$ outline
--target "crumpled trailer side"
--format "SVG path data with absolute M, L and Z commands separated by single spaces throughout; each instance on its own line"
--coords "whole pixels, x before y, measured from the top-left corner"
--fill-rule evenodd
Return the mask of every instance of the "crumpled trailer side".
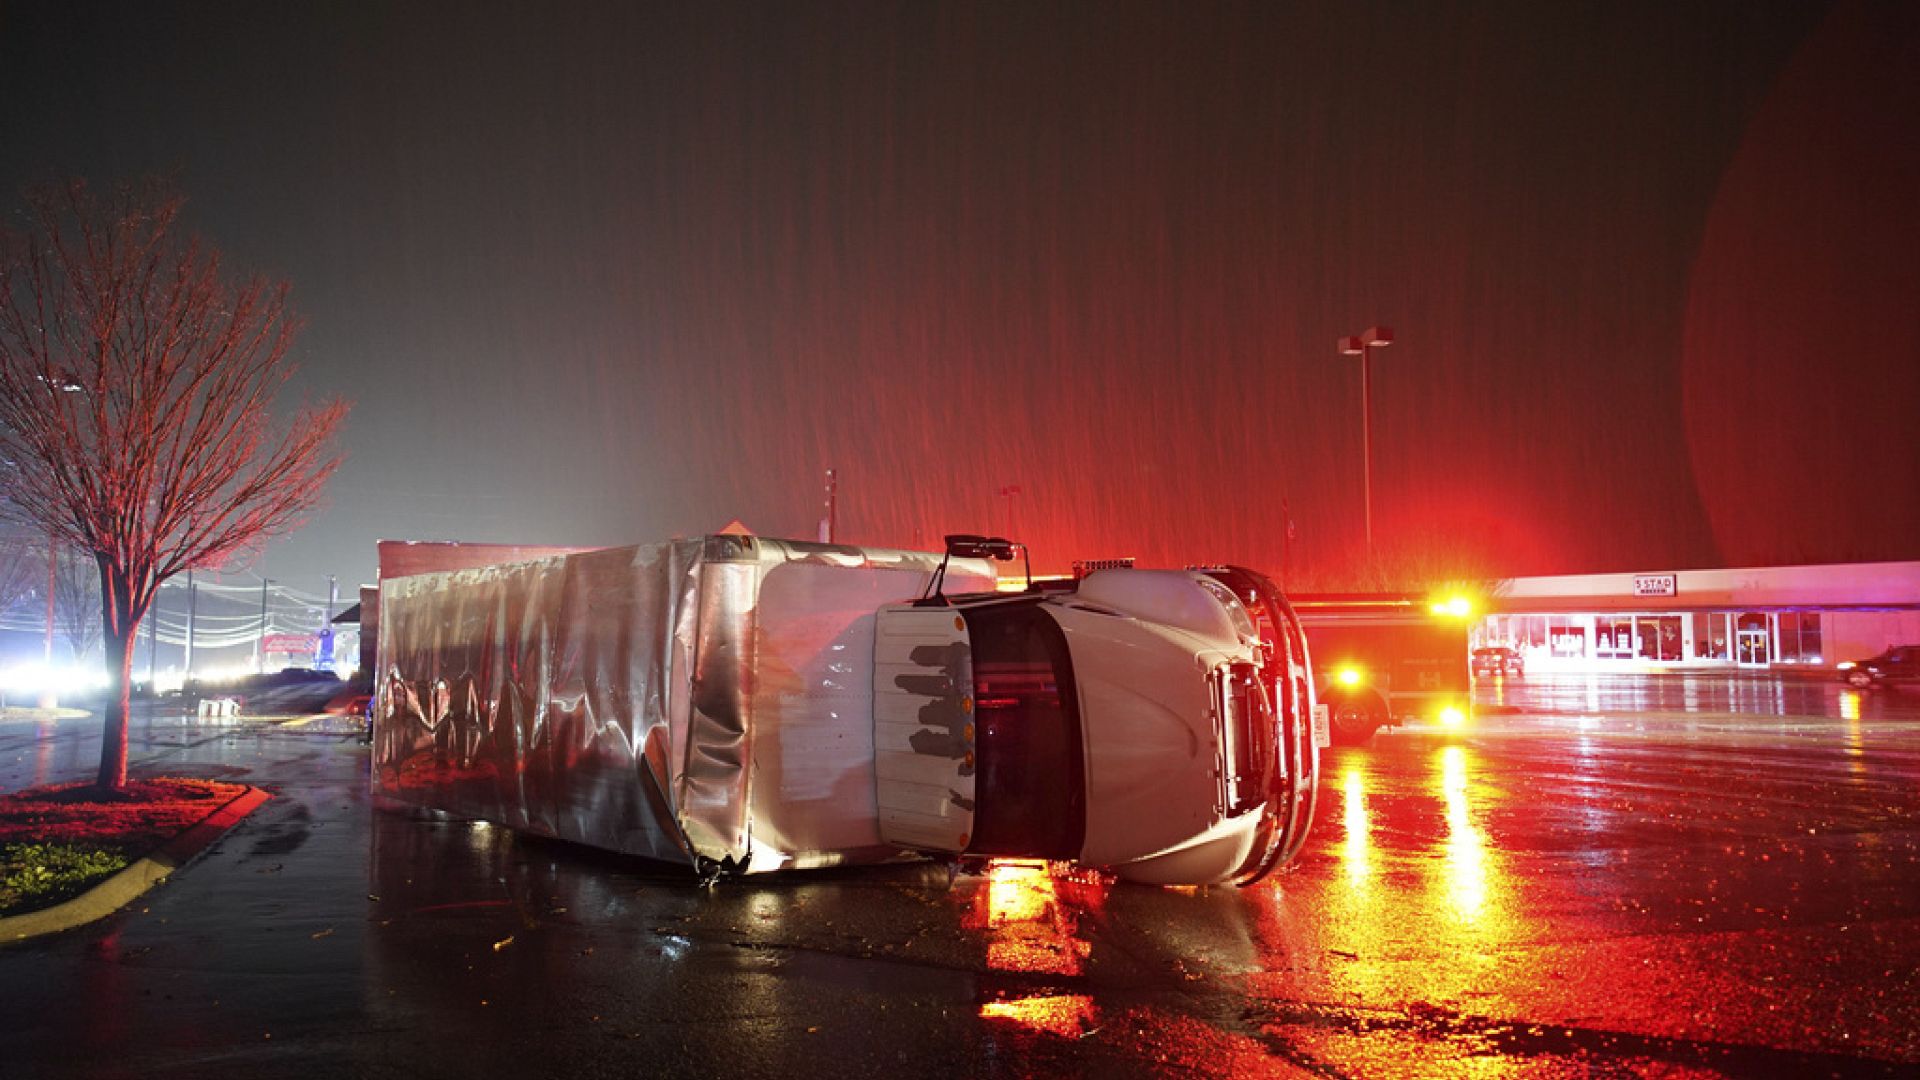
M 936 555 L 721 535 L 386 579 L 381 586 L 382 628 L 374 746 L 375 789 L 389 797 L 534 833 L 705 869 L 767 870 L 893 858 L 902 853 L 878 834 L 870 673 L 875 613 L 883 606 L 919 595 L 940 561 Z M 990 590 L 993 571 L 978 560 L 954 560 L 947 579 Z

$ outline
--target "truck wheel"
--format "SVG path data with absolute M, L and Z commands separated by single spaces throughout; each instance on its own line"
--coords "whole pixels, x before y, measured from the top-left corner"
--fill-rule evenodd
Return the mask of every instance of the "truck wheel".
M 1331 741 L 1334 745 L 1351 746 L 1365 745 L 1384 722 L 1384 715 L 1378 701 L 1354 698 L 1339 700 L 1333 703 L 1330 718 Z
M 1847 682 L 1857 688 L 1868 688 L 1873 684 L 1872 676 L 1867 672 L 1859 670 L 1854 670 L 1847 673 Z

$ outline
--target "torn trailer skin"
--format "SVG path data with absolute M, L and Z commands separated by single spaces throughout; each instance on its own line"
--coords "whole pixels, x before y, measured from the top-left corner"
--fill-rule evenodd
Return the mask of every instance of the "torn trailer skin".
M 999 593 L 990 562 L 919 552 L 720 535 L 383 579 L 374 750 L 375 790 L 395 799 L 521 830 L 692 867 L 702 875 L 790 870 L 926 856 L 963 864 L 992 858 L 1055 859 L 1158 885 L 1252 882 L 1299 850 L 1312 818 L 1317 769 L 1310 666 L 1297 620 L 1270 582 L 1246 570 L 1107 570 L 1042 591 Z

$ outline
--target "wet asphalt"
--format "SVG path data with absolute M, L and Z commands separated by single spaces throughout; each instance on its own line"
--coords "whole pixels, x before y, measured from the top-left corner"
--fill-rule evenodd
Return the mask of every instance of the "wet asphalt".
M 366 783 L 367 753 L 347 724 L 142 715 L 133 726 L 134 771 L 240 779 L 277 796 L 164 885 L 119 914 L 85 928 L 0 949 L 0 1077 L 963 1076 L 1910 1076 L 1920 1065 L 1920 694 L 1860 693 L 1804 678 L 1719 676 L 1541 677 L 1481 684 L 1476 727 L 1460 737 L 1408 728 L 1326 756 L 1315 832 L 1292 869 L 1251 889 L 1162 890 L 1061 876 L 1018 864 L 955 880 L 930 865 L 737 880 L 703 890 L 677 871 L 413 810 L 376 806 Z M 86 777 L 98 759 L 97 719 L 0 724 L 0 790 Z

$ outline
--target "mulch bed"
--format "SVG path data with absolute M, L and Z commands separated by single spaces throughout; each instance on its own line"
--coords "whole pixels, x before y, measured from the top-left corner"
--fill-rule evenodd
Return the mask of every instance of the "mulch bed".
M 114 851 L 136 859 L 179 835 L 246 791 L 245 785 L 181 778 L 131 780 L 117 797 L 103 799 L 97 789 L 85 782 L 30 789 L 0 796 L 0 843 L 57 843 Z
M 106 795 L 84 781 L 0 795 L 0 916 L 18 915 L 45 908 L 77 896 L 196 825 L 248 790 L 244 785 L 180 778 L 160 778 L 130 781 L 123 790 Z

